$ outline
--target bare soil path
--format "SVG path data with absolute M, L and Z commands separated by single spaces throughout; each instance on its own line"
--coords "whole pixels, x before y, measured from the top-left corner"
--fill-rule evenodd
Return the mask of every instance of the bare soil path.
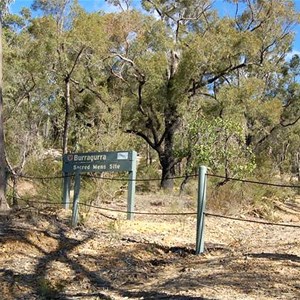
M 212 217 L 206 217 L 205 234 L 205 254 L 194 256 L 196 216 L 156 216 L 136 215 L 134 221 L 126 221 L 124 215 L 116 213 L 91 210 L 83 225 L 73 230 L 68 226 L 70 214 L 64 211 L 47 208 L 42 210 L 23 209 L 8 216 L 2 216 L 0 224 L 0 299 L 117 299 L 202 299 L 206 300 L 219 299 L 265 300 L 270 299 L 300 299 L 300 228 L 273 226 Z M 138 210 L 165 211 L 191 211 L 184 203 L 162 204 L 151 197 L 140 195 L 137 200 Z M 285 223 L 299 225 L 300 207 L 299 202 L 295 201 L 290 203 L 279 203 L 277 210 L 278 218 Z M 127 207 L 125 201 L 117 201 L 113 206 L 120 209 Z

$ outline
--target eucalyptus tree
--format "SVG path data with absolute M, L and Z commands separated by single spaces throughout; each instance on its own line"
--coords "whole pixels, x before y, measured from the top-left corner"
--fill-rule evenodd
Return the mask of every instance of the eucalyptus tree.
M 258 141 L 255 149 L 260 155 L 260 159 L 270 163 L 270 158 L 272 161 L 276 172 L 282 174 L 293 174 L 298 177 L 298 182 L 300 179 L 300 155 L 299 150 L 300 142 L 299 138 L 300 122 L 300 86 L 299 82 L 300 66 L 300 59 L 298 55 L 294 55 L 291 60 L 282 65 L 281 72 L 277 73 L 277 77 L 278 83 L 272 93 L 281 99 L 280 115 L 277 121 Z
M 33 38 L 36 42 L 36 54 L 47 62 L 46 70 L 49 83 L 55 91 L 50 102 L 51 107 L 56 109 L 58 113 L 64 113 L 64 121 L 62 126 L 60 116 L 58 116 L 58 120 L 56 125 L 62 133 L 62 147 L 63 153 L 65 153 L 78 147 L 79 140 L 83 130 L 93 127 L 91 120 L 84 120 L 82 114 L 99 108 L 99 103 L 107 108 L 105 88 L 102 87 L 106 84 L 106 76 L 102 77 L 104 66 L 102 63 L 104 57 L 107 57 L 107 45 L 105 20 L 101 14 L 87 14 L 77 3 L 77 1 L 55 0 L 46 2 L 37 0 L 33 4 L 33 8 L 43 11 L 43 17 L 35 19 L 30 30 Z M 60 109 L 63 102 L 64 110 Z M 96 71 L 98 74 L 91 75 Z M 75 146 L 71 149 L 70 144 Z
M 45 48 L 46 52 L 44 52 L 48 57 L 52 57 L 54 60 L 54 69 L 57 77 L 61 79 L 64 83 L 64 90 L 65 112 L 62 146 L 63 153 L 67 153 L 68 137 L 70 122 L 70 80 L 73 72 L 80 57 L 82 50 L 80 50 L 77 56 L 75 56 L 73 65 L 68 68 L 65 64 L 65 59 L 66 54 L 64 50 L 65 46 L 64 34 L 67 20 L 70 13 L 70 8 L 71 0 L 58 0 L 48 1 L 34 0 L 32 7 L 35 10 L 41 10 L 45 16 L 37 20 L 35 24 L 37 30 L 33 29 L 36 39 L 41 39 L 44 33 L 39 31 L 41 28 L 47 31 L 47 40 L 43 44 Z M 44 28 L 42 27 L 47 24 L 51 27 L 49 28 Z M 56 69 L 57 65 L 59 65 L 60 69 Z
M 4 210 L 8 208 L 8 205 L 5 194 L 7 181 L 7 166 L 5 156 L 5 148 L 4 131 L 3 108 L 3 71 L 2 73 L 3 67 L 3 59 L 2 32 L 3 16 L 7 11 L 8 7 L 12 0 L 3 0 L 0 4 L 0 210 Z
M 86 49 L 85 45 L 76 42 L 72 33 L 73 27 L 73 23 L 76 18 L 76 10 L 79 10 L 76 1 L 68 0 L 61 0 L 46 1 L 35 0 L 32 6 L 33 10 L 41 10 L 44 16 L 36 19 L 31 29 L 32 34 L 38 45 L 37 55 L 42 56 L 48 63 L 46 70 L 49 81 L 55 90 L 51 98 L 56 98 L 57 101 L 62 100 L 64 103 L 64 117 L 63 128 L 58 130 L 62 131 L 62 149 L 63 153 L 68 152 L 68 144 L 71 119 L 71 83 L 74 78 L 74 74 L 80 63 L 81 58 Z M 59 128 L 61 124 L 57 124 Z
M 284 60 L 284 56 L 290 50 L 292 39 L 292 27 L 298 20 L 292 1 L 226 1 L 236 6 L 234 17 L 219 17 L 217 11 L 213 9 L 212 2 L 208 0 L 177 1 L 173 0 L 141 0 L 142 6 L 151 15 L 143 15 L 136 11 L 125 10 L 118 15 L 111 15 L 110 26 L 115 29 L 111 36 L 111 50 L 110 71 L 124 88 L 123 107 L 124 125 L 127 131 L 141 137 L 157 152 L 162 169 L 161 187 L 166 188 L 172 187 L 172 177 L 175 173 L 174 167 L 181 158 L 176 158 L 174 146 L 174 138 L 181 128 L 183 117 L 190 110 L 197 110 L 212 117 L 235 118 L 242 124 L 247 137 L 255 129 L 252 125 L 252 120 L 259 115 L 258 107 L 264 108 L 260 118 L 262 122 L 259 130 L 263 130 L 265 117 L 272 123 L 280 114 L 274 114 L 265 88 Z M 276 107 L 280 106 L 280 101 L 276 98 L 272 103 Z M 239 98 L 234 94 L 239 90 Z M 113 1 L 116 5 L 122 1 Z M 243 94 L 248 88 L 248 94 Z
M 34 151 L 36 155 L 41 149 L 42 130 L 45 117 L 42 98 L 47 94 L 47 89 L 45 85 L 42 87 L 43 95 L 41 95 L 41 82 L 43 82 L 43 70 L 42 63 L 38 60 L 34 50 L 35 46 L 28 31 L 31 24 L 31 15 L 29 10 L 23 9 L 19 15 L 8 15 L 5 19 L 4 24 L 4 28 L 7 38 L 7 42 L 5 45 L 4 65 L 5 79 L 5 105 L 4 109 L 5 129 L 5 138 L 8 142 L 6 146 L 6 158 L 12 181 L 17 184 L 17 178 L 22 172 L 27 160 Z

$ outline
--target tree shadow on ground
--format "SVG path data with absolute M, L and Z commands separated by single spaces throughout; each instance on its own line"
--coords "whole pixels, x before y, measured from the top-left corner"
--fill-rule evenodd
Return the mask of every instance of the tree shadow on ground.
M 257 258 L 262 258 L 271 260 L 284 261 L 300 262 L 300 257 L 296 255 L 292 254 L 276 253 L 250 253 L 246 254 L 248 257 Z
M 122 295 L 123 297 L 132 298 L 144 299 L 151 300 L 162 299 L 181 300 L 215 300 L 217 299 L 210 298 L 206 298 L 195 296 L 174 295 L 171 293 L 167 293 L 152 291 L 146 292 L 140 291 L 138 292 L 123 292 Z
M 106 300 L 115 299 L 115 296 L 130 299 L 141 298 L 146 299 L 205 300 L 220 299 L 220 290 L 225 289 L 233 289 L 241 294 L 257 294 L 276 297 L 285 293 L 289 288 L 290 297 L 295 299 L 300 298 L 299 290 L 297 289 L 298 273 L 289 272 L 294 270 L 300 259 L 297 255 L 274 253 L 265 253 L 235 254 L 220 246 L 211 244 L 206 250 L 209 254 L 209 258 L 205 256 L 195 256 L 193 249 L 182 247 L 169 247 L 152 243 L 141 243 L 119 239 L 116 244 L 109 242 L 104 239 L 100 240 L 94 253 L 86 253 L 84 246 L 96 238 L 95 232 L 72 231 L 65 223 L 57 222 L 54 216 L 48 216 L 48 220 L 52 225 L 51 230 L 43 230 L 36 228 L 38 224 L 33 222 L 18 226 L 12 219 L 6 219 L 1 222 L 0 244 L 5 246 L 6 242 L 14 242 L 22 248 L 14 250 L 23 252 L 23 260 L 8 258 L 7 264 L 0 266 L 0 277 L 1 283 L 0 294 L 5 295 L 4 299 L 59 299 L 63 300 L 76 299 L 92 299 L 96 297 Z M 52 243 L 47 249 L 38 238 L 46 238 Z M 59 278 L 61 269 L 68 269 L 68 276 L 64 278 Z M 201 297 L 203 290 L 212 292 L 209 298 Z M 281 273 L 276 271 L 283 267 L 288 269 L 286 273 Z M 36 233 L 37 239 L 30 238 L 31 233 Z M 284 264 L 274 265 L 274 261 Z M 23 268 L 16 265 L 24 263 Z M 31 265 L 25 265 L 30 259 Z M 76 232 L 81 233 L 76 238 Z M 26 248 L 31 251 L 29 254 Z
M 91 232 L 82 239 L 76 239 L 68 237 L 67 234 L 71 229 L 65 225 L 54 221 L 52 217 L 48 218 L 55 226 L 53 231 L 35 229 L 31 227 L 18 227 L 13 223 L 11 218 L 4 217 L 0 221 L 1 234 L 0 239 L 0 244 L 5 244 L 5 242 L 15 243 L 24 248 L 30 249 L 40 254 L 38 259 L 36 259 L 35 266 L 31 269 L 31 273 L 26 270 L 23 273 L 14 271 L 8 267 L 0 269 L 0 280 L 7 283 L 2 286 L 2 293 L 6 295 L 7 299 L 26 299 L 28 295 L 20 293 L 21 287 L 31 290 L 30 295 L 28 299 L 33 299 L 34 294 L 37 298 L 35 299 L 70 299 L 63 291 L 64 287 L 68 282 L 65 282 L 61 284 L 53 285 L 47 277 L 50 265 L 54 262 L 61 262 L 71 268 L 76 273 L 80 272 L 90 280 L 94 286 L 110 288 L 110 283 L 103 280 L 86 269 L 75 261 L 69 258 L 69 254 L 77 247 L 85 243 L 93 238 L 93 234 Z M 38 240 L 35 242 L 28 237 L 34 233 L 40 234 L 56 241 L 57 244 L 53 250 L 46 250 L 40 245 Z M 101 299 L 111 299 L 103 294 L 98 293 Z M 35 225 L 35 222 L 31 222 L 30 226 Z

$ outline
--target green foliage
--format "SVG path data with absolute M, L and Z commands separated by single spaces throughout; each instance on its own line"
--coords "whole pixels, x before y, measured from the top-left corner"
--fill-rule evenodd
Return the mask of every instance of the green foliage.
M 9 5 L 14 1 L 12 0 L 2 0 L 0 4 L 0 22 L 2 22 L 2 20 L 3 16 L 7 13 Z
M 189 157 L 187 164 L 188 171 L 191 172 L 196 169 L 199 165 L 206 165 L 215 172 L 224 172 L 226 176 L 232 177 L 237 176 L 242 176 L 246 174 L 250 174 L 255 168 L 255 158 L 251 148 L 245 146 L 245 139 L 244 128 L 237 122 L 230 120 L 225 120 L 221 118 L 216 118 L 212 120 L 208 120 L 204 118 L 199 118 L 194 121 L 190 121 L 185 131 L 187 136 L 178 135 L 178 145 L 177 156 L 180 157 Z M 179 143 L 181 141 L 185 141 L 183 143 Z
M 158 162 L 154 162 L 150 164 L 145 162 L 146 161 L 141 161 L 138 167 L 138 171 L 137 171 L 140 178 L 146 178 L 151 180 L 140 181 L 142 182 L 136 182 L 136 188 L 137 192 L 142 193 L 156 192 L 159 188 L 159 178 L 160 180 L 159 164 Z
M 40 278 L 37 283 L 37 287 L 38 293 L 41 298 L 42 299 L 46 300 L 49 299 L 53 299 L 57 298 L 64 288 L 64 284 L 61 282 L 54 284 L 49 280 L 45 278 Z
M 206 164 L 214 171 L 230 176 L 249 176 L 257 168 L 271 167 L 272 171 L 297 175 L 299 148 L 299 57 L 295 55 L 289 63 L 283 59 L 291 49 L 293 35 L 290 29 L 299 19 L 291 1 L 230 1 L 236 8 L 236 17 L 220 17 L 205 0 L 173 1 L 166 0 L 140 1 L 145 11 L 130 10 L 131 1 L 108 1 L 122 9 L 118 13 L 87 13 L 79 6 L 77 1 L 65 0 L 35 0 L 32 9 L 41 11 L 41 16 L 31 19 L 31 11 L 25 10 L 19 15 L 6 15 L 4 22 L 4 70 L 5 74 L 4 109 L 8 159 L 16 169 L 22 164 L 22 157 L 26 157 L 25 171 L 35 175 L 50 175 L 60 170 L 46 161 L 43 167 L 39 166 L 39 155 L 48 147 L 60 149 L 65 126 L 66 104 L 66 82 L 70 83 L 70 92 L 68 144 L 69 151 L 92 151 L 134 149 L 144 154 L 149 151 L 146 145 L 155 152 L 156 163 L 141 164 L 139 170 L 143 176 L 156 177 L 162 172 L 167 177 L 175 174 L 176 162 L 186 163 L 186 171 L 191 172 L 200 164 Z M 2 2 L 2 8 L 7 8 L 8 1 Z M 150 190 L 152 186 L 143 186 L 144 190 Z
M 31 196 L 31 200 L 43 201 L 57 203 L 61 203 L 62 191 L 61 166 L 61 161 L 54 160 L 53 156 L 47 156 L 36 153 L 34 155 L 30 156 L 24 169 L 24 173 L 27 175 L 32 176 L 32 180 L 31 181 L 35 188 L 35 190 Z M 46 177 L 51 177 L 48 179 L 42 179 Z

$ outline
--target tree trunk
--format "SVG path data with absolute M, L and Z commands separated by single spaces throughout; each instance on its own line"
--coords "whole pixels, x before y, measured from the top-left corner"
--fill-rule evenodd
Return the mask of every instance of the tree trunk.
M 297 167 L 297 172 L 298 186 L 300 183 L 300 154 L 298 151 L 296 155 Z M 299 187 L 297 191 L 298 195 L 300 195 L 300 189 Z
M 65 80 L 65 118 L 64 122 L 63 141 L 63 154 L 66 154 L 68 151 L 68 137 L 70 122 L 70 79 L 67 77 Z
M 9 209 L 8 203 L 7 202 L 5 192 L 6 192 L 7 176 L 7 172 L 6 174 L 7 169 L 5 155 L 4 135 L 3 116 L 3 67 L 2 40 L 2 19 L 0 14 L 0 209 L 1 211 Z
M 163 152 L 159 155 L 160 162 L 162 169 L 161 188 L 170 190 L 173 189 L 174 185 L 175 168 L 174 145 L 174 136 L 176 128 L 178 122 L 178 118 L 174 112 L 174 110 L 167 110 L 165 114 L 165 131 L 164 148 Z
M 169 151 L 165 151 L 165 154 L 164 154 L 160 157 L 160 161 L 162 168 L 161 187 L 161 188 L 165 189 L 172 190 L 174 186 L 174 180 L 173 178 L 175 174 L 174 169 L 174 157 L 171 155 L 166 154 L 166 152 L 170 152 Z

